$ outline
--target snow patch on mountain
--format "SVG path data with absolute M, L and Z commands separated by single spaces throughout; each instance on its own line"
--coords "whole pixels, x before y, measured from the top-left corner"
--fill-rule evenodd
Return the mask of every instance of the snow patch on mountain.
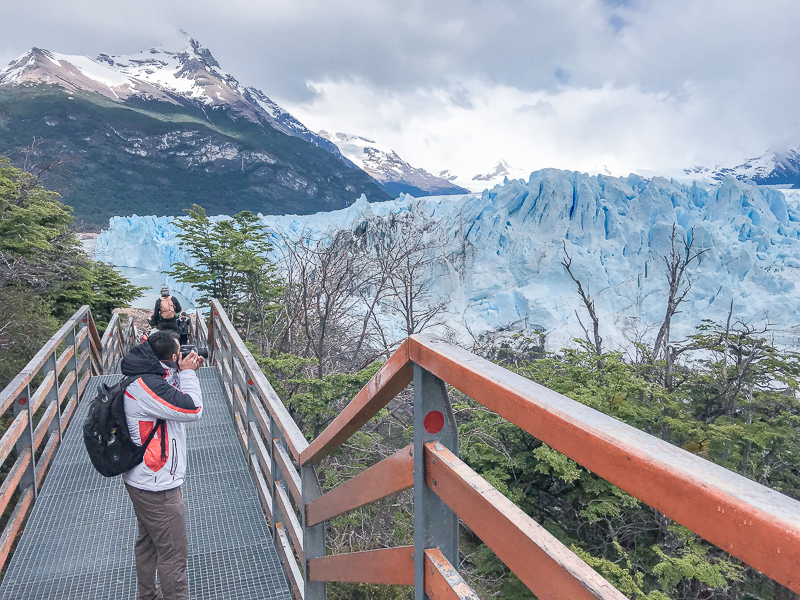
M 800 187 L 800 145 L 798 147 L 782 151 L 771 150 L 758 157 L 749 159 L 738 165 L 733 166 L 717 165 L 713 168 L 698 166 L 691 169 L 686 169 L 685 173 L 690 176 L 701 178 L 707 181 L 720 181 L 727 176 L 731 176 L 741 180 L 752 181 L 759 184 L 778 185 L 789 187 Z
M 363 197 L 348 209 L 305 216 L 265 216 L 263 223 L 291 239 L 307 233 L 321 238 L 340 228 L 378 238 L 393 230 L 389 223 L 399 218 L 436 225 L 429 230 L 444 247 L 430 273 L 439 296 L 448 299 L 447 325 L 464 336 L 507 327 L 545 330 L 553 348 L 583 334 L 576 313 L 587 321 L 574 284 L 561 264 L 565 247 L 572 259 L 572 269 L 596 303 L 602 334 L 609 347 L 630 346 L 630 340 L 652 337 L 664 314 L 667 289 L 663 258 L 670 250 L 670 235 L 674 224 L 679 236 L 688 236 L 703 253 L 688 271 L 692 286 L 673 324 L 674 337 L 687 336 L 702 319 L 723 320 L 732 301 L 736 317 L 761 322 L 767 319 L 787 336 L 796 331 L 800 322 L 800 198 L 727 178 L 711 189 L 660 178 L 645 179 L 636 175 L 618 178 L 555 170 L 535 171 L 526 181 L 513 180 L 479 194 L 414 199 L 406 195 L 392 202 L 370 204 Z M 96 256 L 113 264 L 170 269 L 174 262 L 188 260 L 176 241 L 177 228 L 171 218 L 161 217 L 114 218 L 98 240 Z M 391 310 L 387 306 L 382 317 L 391 324 Z M 191 296 L 188 286 L 177 286 L 178 291 Z
M 346 158 L 377 180 L 390 194 L 409 193 L 416 196 L 452 194 L 464 194 L 467 190 L 420 168 L 414 167 L 399 157 L 395 151 L 389 147 L 363 137 L 342 133 L 330 133 L 320 130 L 319 135 L 335 144 Z
M 0 85 L 14 86 L 39 84 L 58 85 L 73 91 L 83 90 L 96 93 L 115 101 L 123 101 L 135 95 L 147 98 L 176 103 L 175 100 L 163 91 L 148 84 L 134 79 L 107 66 L 80 55 L 65 55 L 37 48 L 33 48 L 16 59 L 0 71 Z

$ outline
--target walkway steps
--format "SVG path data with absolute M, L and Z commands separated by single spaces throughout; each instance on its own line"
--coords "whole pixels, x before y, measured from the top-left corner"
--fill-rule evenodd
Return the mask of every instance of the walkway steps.
M 80 600 L 133 600 L 136 595 L 134 549 L 136 522 L 132 506 L 120 477 L 105 479 L 93 470 L 83 445 L 81 428 L 89 403 L 84 401 L 78 409 L 39 496 L 0 588 L 0 600 Z M 201 600 L 230 599 L 245 600 L 290 599 L 289 588 L 236 435 L 216 370 L 204 367 L 198 371 L 204 398 L 204 413 L 201 422 L 188 425 L 188 476 L 183 486 L 189 541 L 188 573 L 191 598 Z M 91 378 L 84 399 L 92 398 L 99 382 L 117 382 L 119 374 Z

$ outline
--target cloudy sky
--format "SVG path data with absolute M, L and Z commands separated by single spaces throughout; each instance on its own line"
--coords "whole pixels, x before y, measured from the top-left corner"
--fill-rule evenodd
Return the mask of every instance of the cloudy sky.
M 161 44 L 171 49 L 182 44 L 181 28 L 210 49 L 222 67 L 244 84 L 257 86 L 313 129 L 356 133 L 391 146 L 410 162 L 436 173 L 445 168 L 465 176 L 488 171 L 500 158 L 523 170 L 551 167 L 625 174 L 631 171 L 673 173 L 687 166 L 736 163 L 770 149 L 779 151 L 800 145 L 800 34 L 800 3 L 795 0 L 497 0 L 225 0 L 0 0 L 0 64 L 5 64 L 34 45 L 67 54 L 130 53 Z

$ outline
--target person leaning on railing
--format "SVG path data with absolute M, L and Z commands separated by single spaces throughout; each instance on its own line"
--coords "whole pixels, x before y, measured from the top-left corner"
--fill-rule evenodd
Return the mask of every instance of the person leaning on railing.
M 138 536 L 135 546 L 138 591 L 137 600 L 186 600 L 188 596 L 188 583 L 186 571 L 188 547 L 183 498 L 181 488 L 186 473 L 187 457 L 185 423 L 200 420 L 203 406 L 200 384 L 196 371 L 205 361 L 194 352 L 182 359 L 177 333 L 171 331 L 158 331 L 149 336 L 146 342 L 133 347 L 121 361 L 121 371 L 127 377 L 140 375 L 125 391 L 125 412 L 132 440 L 140 446 L 159 421 L 163 423 L 148 446 L 142 463 L 122 475 L 137 518 Z M 157 571 L 161 590 L 154 579 Z

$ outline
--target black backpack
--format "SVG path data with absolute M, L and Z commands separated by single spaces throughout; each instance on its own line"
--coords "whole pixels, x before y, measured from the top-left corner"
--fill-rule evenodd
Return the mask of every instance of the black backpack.
M 124 379 L 112 386 L 101 383 L 97 394 L 90 403 L 88 413 L 83 426 L 84 442 L 91 461 L 96 470 L 105 477 L 112 477 L 128 471 L 142 462 L 147 448 L 160 426 L 162 430 L 161 441 L 162 460 L 166 458 L 165 433 L 165 421 L 159 418 L 142 447 L 137 445 L 131 440 L 124 409 L 124 393 L 127 387 L 139 377 L 133 376 Z

